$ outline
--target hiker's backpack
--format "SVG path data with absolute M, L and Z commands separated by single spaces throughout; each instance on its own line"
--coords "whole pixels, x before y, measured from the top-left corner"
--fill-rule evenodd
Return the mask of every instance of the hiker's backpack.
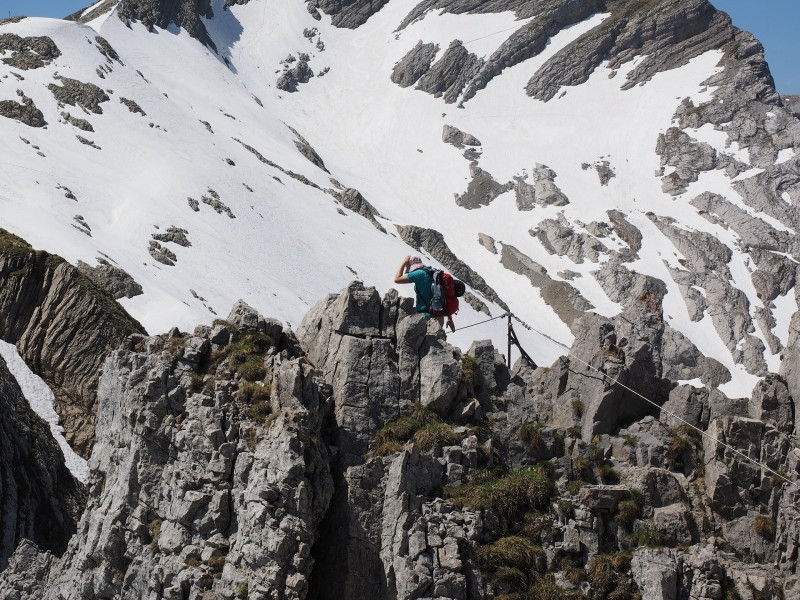
M 464 296 L 465 290 L 465 284 L 459 280 L 455 279 L 448 273 L 427 267 L 428 271 L 432 278 L 432 298 L 429 312 L 433 316 L 437 317 L 450 316 L 458 312 L 459 308 L 459 304 L 458 297 Z

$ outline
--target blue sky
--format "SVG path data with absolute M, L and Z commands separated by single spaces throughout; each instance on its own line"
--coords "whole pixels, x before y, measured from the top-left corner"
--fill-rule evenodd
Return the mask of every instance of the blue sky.
M 797 27 L 800 22 L 800 0 L 710 0 L 714 6 L 730 14 L 736 27 L 752 32 L 766 48 L 766 56 L 778 90 L 781 94 L 800 94 L 800 37 L 797 33 Z M 91 0 L 0 0 L 0 17 L 18 14 L 33 16 L 63 17 L 91 3 Z

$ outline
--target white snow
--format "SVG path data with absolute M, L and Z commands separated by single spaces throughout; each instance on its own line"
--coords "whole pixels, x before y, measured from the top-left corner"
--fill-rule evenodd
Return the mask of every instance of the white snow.
M 792 317 L 798 308 L 794 287 L 784 295 L 777 297 L 773 302 L 776 308 L 773 312 L 775 318 L 776 324 L 772 331 L 785 347 L 788 345 L 789 326 Z
M 787 148 L 779 151 L 775 164 L 778 165 L 787 162 L 796 156 L 796 151 L 792 148 Z
M 689 385 L 696 388 L 700 388 L 705 387 L 700 378 L 695 378 L 688 380 L 681 380 L 677 381 L 677 385 Z
M 64 436 L 64 431 L 59 422 L 59 418 L 54 408 L 54 396 L 52 391 L 43 380 L 30 370 L 17 351 L 15 346 L 0 340 L 0 356 L 4 359 L 9 370 L 14 377 L 33 411 L 49 425 L 52 434 L 62 451 L 66 465 L 75 477 L 80 481 L 85 483 L 88 479 L 89 470 L 87 461 L 76 454 L 68 444 Z
M 412 5 L 392 0 L 357 30 L 333 28 L 327 15 L 317 22 L 297 0 L 266 0 L 223 8 L 223 0 L 213 0 L 214 18 L 204 21 L 218 48 L 219 58 L 178 28 L 148 32 L 142 25 L 104 16 L 92 23 L 122 57 L 101 80 L 96 69 L 107 61 L 94 47 L 95 30 L 78 24 L 31 18 L 1 27 L 4 32 L 53 37 L 63 54 L 50 67 L 25 72 L 25 81 L 0 78 L 0 99 L 13 99 L 20 87 L 47 116 L 48 130 L 37 130 L 6 119 L 0 126 L 6 141 L 1 147 L 0 224 L 40 248 L 93 265 L 102 252 L 144 286 L 145 294 L 121 303 L 153 333 L 224 317 L 238 297 L 295 327 L 311 305 L 357 278 L 385 293 L 401 258 L 417 251 L 401 241 L 393 225 L 415 225 L 440 230 L 451 250 L 484 278 L 522 321 L 569 346 L 573 335 L 525 278 L 501 267 L 499 257 L 478 244 L 478 232 L 493 237 L 500 248 L 510 244 L 544 267 L 554 280 L 563 269 L 580 274 L 571 282 L 603 315 L 614 316 L 621 308 L 602 291 L 593 274 L 602 264 L 551 255 L 529 232 L 544 220 L 562 214 L 571 222 L 608 221 L 607 209 L 617 208 L 643 233 L 643 245 L 633 269 L 666 281 L 665 311 L 670 324 L 735 373 L 727 391 L 746 396 L 756 379 L 737 368 L 708 317 L 694 324 L 664 262 L 682 270 L 677 251 L 646 216 L 648 212 L 678 218 L 684 227 L 710 232 L 735 250 L 738 236 L 701 217 L 688 202 L 704 190 L 715 192 L 782 231 L 787 227 L 745 206 L 723 171 L 706 172 L 684 195 L 673 199 L 662 191 L 655 145 L 659 134 L 666 131 L 683 97 L 697 104 L 710 100 L 713 89 L 701 84 L 719 69 L 720 52 L 710 52 L 627 91 L 620 90 L 640 56 L 613 72 L 602 64 L 584 84 L 563 88 L 549 103 L 531 99 L 524 90 L 539 68 L 560 49 L 603 22 L 609 15 L 597 14 L 555 35 L 540 55 L 505 70 L 461 107 L 391 82 L 392 68 L 420 41 L 438 43 L 440 55 L 456 38 L 478 56 L 489 57 L 523 22 L 511 12 L 477 15 L 429 13 L 403 30 L 398 29 Z M 481 140 L 479 166 L 502 184 L 529 173 L 537 162 L 551 167 L 570 205 L 519 212 L 512 189 L 480 209 L 465 210 L 453 200 L 470 184 L 469 164 L 462 151 L 441 141 L 443 125 L 453 125 Z M 112 90 L 100 116 L 71 106 L 59 107 L 48 88 L 56 73 Z M 325 190 L 337 188 L 333 180 L 359 190 L 381 215 L 387 235 L 343 207 Z M 307 52 L 313 72 L 330 69 L 290 94 L 274 86 L 284 58 Z M 173 226 L 187 229 L 191 247 L 163 244 L 178 256 L 175 267 L 156 263 L 147 251 L 151 236 Z M 466 349 L 474 339 L 489 338 L 505 352 L 506 323 L 500 319 L 450 335 L 450 340 Z M 520 341 L 539 364 L 550 364 L 564 349 L 517 324 Z M 688 133 L 745 162 L 749 151 L 727 142 L 723 133 L 706 126 Z M 187 196 L 199 201 L 212 188 L 237 217 L 233 220 L 200 201 L 198 213 L 189 208 Z M 293 126 L 321 156 L 330 174 L 316 167 L 297 151 Z M 254 147 L 267 159 L 319 186 L 317 190 L 258 160 L 234 139 Z M 92 122 L 95 132 L 79 132 L 58 117 L 63 110 Z M 459 328 L 488 318 L 463 302 L 456 323 Z M 591 165 L 606 159 L 616 175 L 603 187 Z M 749 275 L 738 267 L 734 282 L 751 296 Z M 91 238 L 71 226 L 77 214 L 91 226 Z M 133 114 L 119 100 L 134 99 L 148 115 Z M 92 140 L 102 151 L 79 143 L 76 133 Z M 59 185 L 69 188 L 78 200 L 66 199 Z M 311 41 L 302 35 L 305 28 L 319 30 Z M 487 301 L 493 317 L 504 311 Z M 623 244 L 602 240 L 612 250 Z
M 705 142 L 720 153 L 725 154 L 737 160 L 746 164 L 750 164 L 749 150 L 740 148 L 738 142 L 730 142 L 727 133 L 711 124 L 705 124 L 700 128 L 696 129 L 688 128 L 683 131 L 700 142 Z

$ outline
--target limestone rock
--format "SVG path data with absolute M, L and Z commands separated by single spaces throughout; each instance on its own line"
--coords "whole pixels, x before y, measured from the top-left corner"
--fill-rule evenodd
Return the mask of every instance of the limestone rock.
M 22 38 L 16 34 L 5 33 L 0 36 L 0 52 L 5 53 L 9 51 L 10 55 L 3 58 L 2 62 L 8 66 L 23 70 L 29 70 L 44 67 L 60 56 L 61 52 L 51 38 L 44 36 Z
M 93 84 L 61 76 L 55 77 L 60 81 L 62 85 L 50 84 L 48 88 L 59 103 L 61 105 L 67 104 L 73 106 L 77 106 L 96 114 L 102 114 L 102 110 L 101 103 L 109 101 L 109 96 L 100 88 Z
M 480 146 L 481 142 L 471 134 L 463 132 L 454 126 L 443 125 L 442 141 L 448 143 L 458 148 L 462 148 L 465 146 Z
M 391 77 L 392 81 L 402 87 L 408 87 L 415 84 L 419 79 L 430 67 L 438 51 L 438 45 L 431 43 L 424 44 L 420 40 L 416 46 L 409 51 L 394 67 Z
M 456 195 L 456 204 L 468 209 L 476 209 L 490 204 L 499 196 L 513 187 L 510 183 L 502 184 L 496 181 L 492 175 L 478 166 L 475 161 L 470 164 L 470 173 L 471 179 L 465 192 L 461 194 Z
M 186 0 L 165 4 L 156 0 L 123 0 L 117 8 L 117 15 L 123 22 L 138 21 L 150 30 L 154 27 L 165 29 L 172 23 L 186 30 L 190 35 L 216 51 L 216 47 L 203 23 L 202 17 L 211 18 L 213 14 L 209 0 L 202 0 L 198 2 Z
M 142 287 L 126 272 L 120 268 L 112 264 L 106 259 L 100 257 L 97 259 L 98 265 L 93 267 L 81 261 L 78 262 L 77 269 L 99 287 L 104 288 L 114 299 L 119 299 L 123 297 L 130 298 L 134 297 L 143 293 Z
M 368 202 L 357 189 L 349 188 L 336 195 L 344 207 L 364 217 L 368 220 L 380 231 L 386 233 L 384 227 L 378 222 L 376 218 L 381 216 L 379 212 Z
M 106 355 L 129 334 L 144 331 L 141 325 L 133 319 L 109 296 L 61 258 L 33 249 L 21 239 L 0 230 L 0 315 L 0 337 L 10 343 L 15 343 L 22 357 L 53 389 L 56 399 L 56 409 L 62 420 L 67 440 L 79 454 L 88 458 L 94 438 L 96 406 L 96 388 L 100 370 Z
M 76 523 L 86 503 L 85 491 L 81 483 L 74 478 L 64 463 L 64 458 L 46 423 L 33 412 L 7 367 L 4 360 L 0 358 L 0 479 L 0 504 L 3 514 L 0 541 L 0 572 L 5 568 L 11 555 L 24 538 L 41 548 L 59 556 L 63 553 L 71 536 L 76 532 Z
M 6 100 L 0 101 L 0 116 L 13 119 L 31 127 L 44 127 L 46 124 L 43 113 L 38 109 L 32 99 L 28 98 L 20 89 L 17 93 L 22 102 L 16 102 L 12 100 Z
M 633 576 L 637 584 L 642 591 L 642 600 L 677 600 L 678 580 L 678 565 L 674 553 L 668 550 L 639 549 L 634 554 L 631 564 Z

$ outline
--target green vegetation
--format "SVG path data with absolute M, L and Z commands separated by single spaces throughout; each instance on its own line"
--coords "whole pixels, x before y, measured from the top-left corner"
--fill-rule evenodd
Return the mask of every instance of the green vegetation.
M 240 583 L 236 589 L 236 598 L 240 600 L 244 600 L 248 597 L 249 591 L 249 585 L 247 581 Z
M 162 521 L 163 520 L 157 517 L 148 522 L 148 531 L 151 539 L 150 544 L 150 548 L 153 554 L 158 553 L 159 551 L 158 538 L 161 532 Z
M 526 569 L 536 564 L 539 558 L 545 557 L 543 549 L 524 537 L 516 536 L 509 536 L 501 538 L 494 542 L 480 547 L 477 553 L 483 567 L 488 571 L 493 572 L 502 567 L 515 567 L 521 569 Z
M 564 559 L 562 562 L 562 571 L 566 580 L 577 587 L 587 578 L 587 574 L 586 570 L 568 559 Z
M 446 446 L 458 444 L 462 438 L 461 434 L 456 433 L 451 425 L 443 422 L 434 422 L 424 426 L 415 433 L 414 439 L 422 451 L 429 451 L 438 446 Z
M 649 525 L 640 531 L 633 533 L 627 538 L 626 543 L 627 547 L 632 548 L 640 546 L 645 546 L 651 548 L 655 548 L 664 547 L 665 543 L 664 542 L 663 537 L 656 527 L 652 525 Z
M 585 406 L 583 401 L 579 399 L 575 399 L 577 400 L 573 400 L 571 404 L 573 413 L 575 416 L 579 418 L 583 416 L 585 410 Z
M 212 357 L 212 367 L 219 366 L 226 358 L 230 369 L 234 374 L 247 381 L 259 381 L 264 379 L 266 375 L 264 361 L 267 351 L 272 345 L 272 340 L 265 334 L 258 332 L 251 332 L 240 336 L 228 345 L 216 351 Z
M 617 600 L 635 600 L 641 596 L 632 580 L 627 574 L 629 572 L 632 555 L 626 551 L 613 554 L 598 554 L 589 563 L 586 568 L 588 579 L 599 598 L 613 598 Z
M 603 464 L 598 467 L 598 473 L 601 479 L 604 484 L 611 484 L 611 485 L 619 483 L 620 478 L 618 471 L 608 464 Z
M 525 422 L 520 425 L 517 430 L 517 434 L 519 438 L 525 445 L 529 451 L 535 451 L 541 447 L 543 443 L 543 437 L 541 431 L 544 425 L 540 423 L 535 423 Z
M 243 439 L 249 451 L 252 452 L 256 449 L 257 445 L 257 440 L 256 431 L 253 427 L 246 429 L 243 435 Z
M 217 318 L 212 321 L 212 326 L 224 326 L 232 332 L 238 332 L 238 328 L 234 324 L 229 321 L 222 319 Z
M 755 517 L 752 528 L 758 535 L 767 540 L 772 541 L 775 539 L 777 528 L 776 520 L 769 516 L 760 515 L 760 516 Z
M 581 488 L 588 484 L 586 481 L 579 479 L 568 481 L 565 487 L 566 487 L 567 492 L 573 495 L 577 494 Z
M 494 597 L 498 600 L 569 600 L 583 598 L 579 593 L 566 591 L 557 585 L 552 574 L 541 574 L 546 566 L 544 550 L 526 537 L 518 536 L 507 536 L 478 549 L 478 558 L 484 571 L 488 574 L 495 587 L 509 592 Z
M 668 469 L 681 471 L 685 470 L 688 465 L 694 462 L 695 453 L 701 449 L 702 443 L 699 433 L 693 428 L 688 425 L 682 425 L 671 430 L 671 440 L 667 448 L 668 454 L 667 463 Z
M 634 499 L 628 499 L 620 502 L 617 507 L 617 512 L 614 518 L 614 521 L 629 530 L 634 522 L 640 515 L 640 508 Z
M 246 404 L 245 414 L 251 420 L 258 423 L 262 423 L 271 414 L 271 386 L 267 384 L 256 383 L 248 381 L 243 381 L 239 387 L 239 400 Z
M 468 484 L 445 488 L 444 495 L 458 505 L 467 506 L 479 509 L 493 508 L 501 512 L 508 520 L 517 520 L 527 511 L 533 509 L 543 510 L 547 508 L 554 486 L 547 475 L 536 469 L 524 469 L 500 476 L 496 470 L 475 470 Z
M 404 444 L 412 439 L 418 444 L 423 451 L 427 451 L 438 445 L 452 445 L 460 442 L 461 436 L 454 432 L 452 426 L 445 423 L 432 409 L 417 404 L 410 415 L 401 417 L 393 422 L 388 423 L 377 432 L 373 454 L 377 456 L 385 456 L 402 450 Z
M 464 355 L 461 361 L 463 380 L 466 383 L 470 385 L 474 382 L 474 378 L 478 367 L 476 359 L 469 355 Z

